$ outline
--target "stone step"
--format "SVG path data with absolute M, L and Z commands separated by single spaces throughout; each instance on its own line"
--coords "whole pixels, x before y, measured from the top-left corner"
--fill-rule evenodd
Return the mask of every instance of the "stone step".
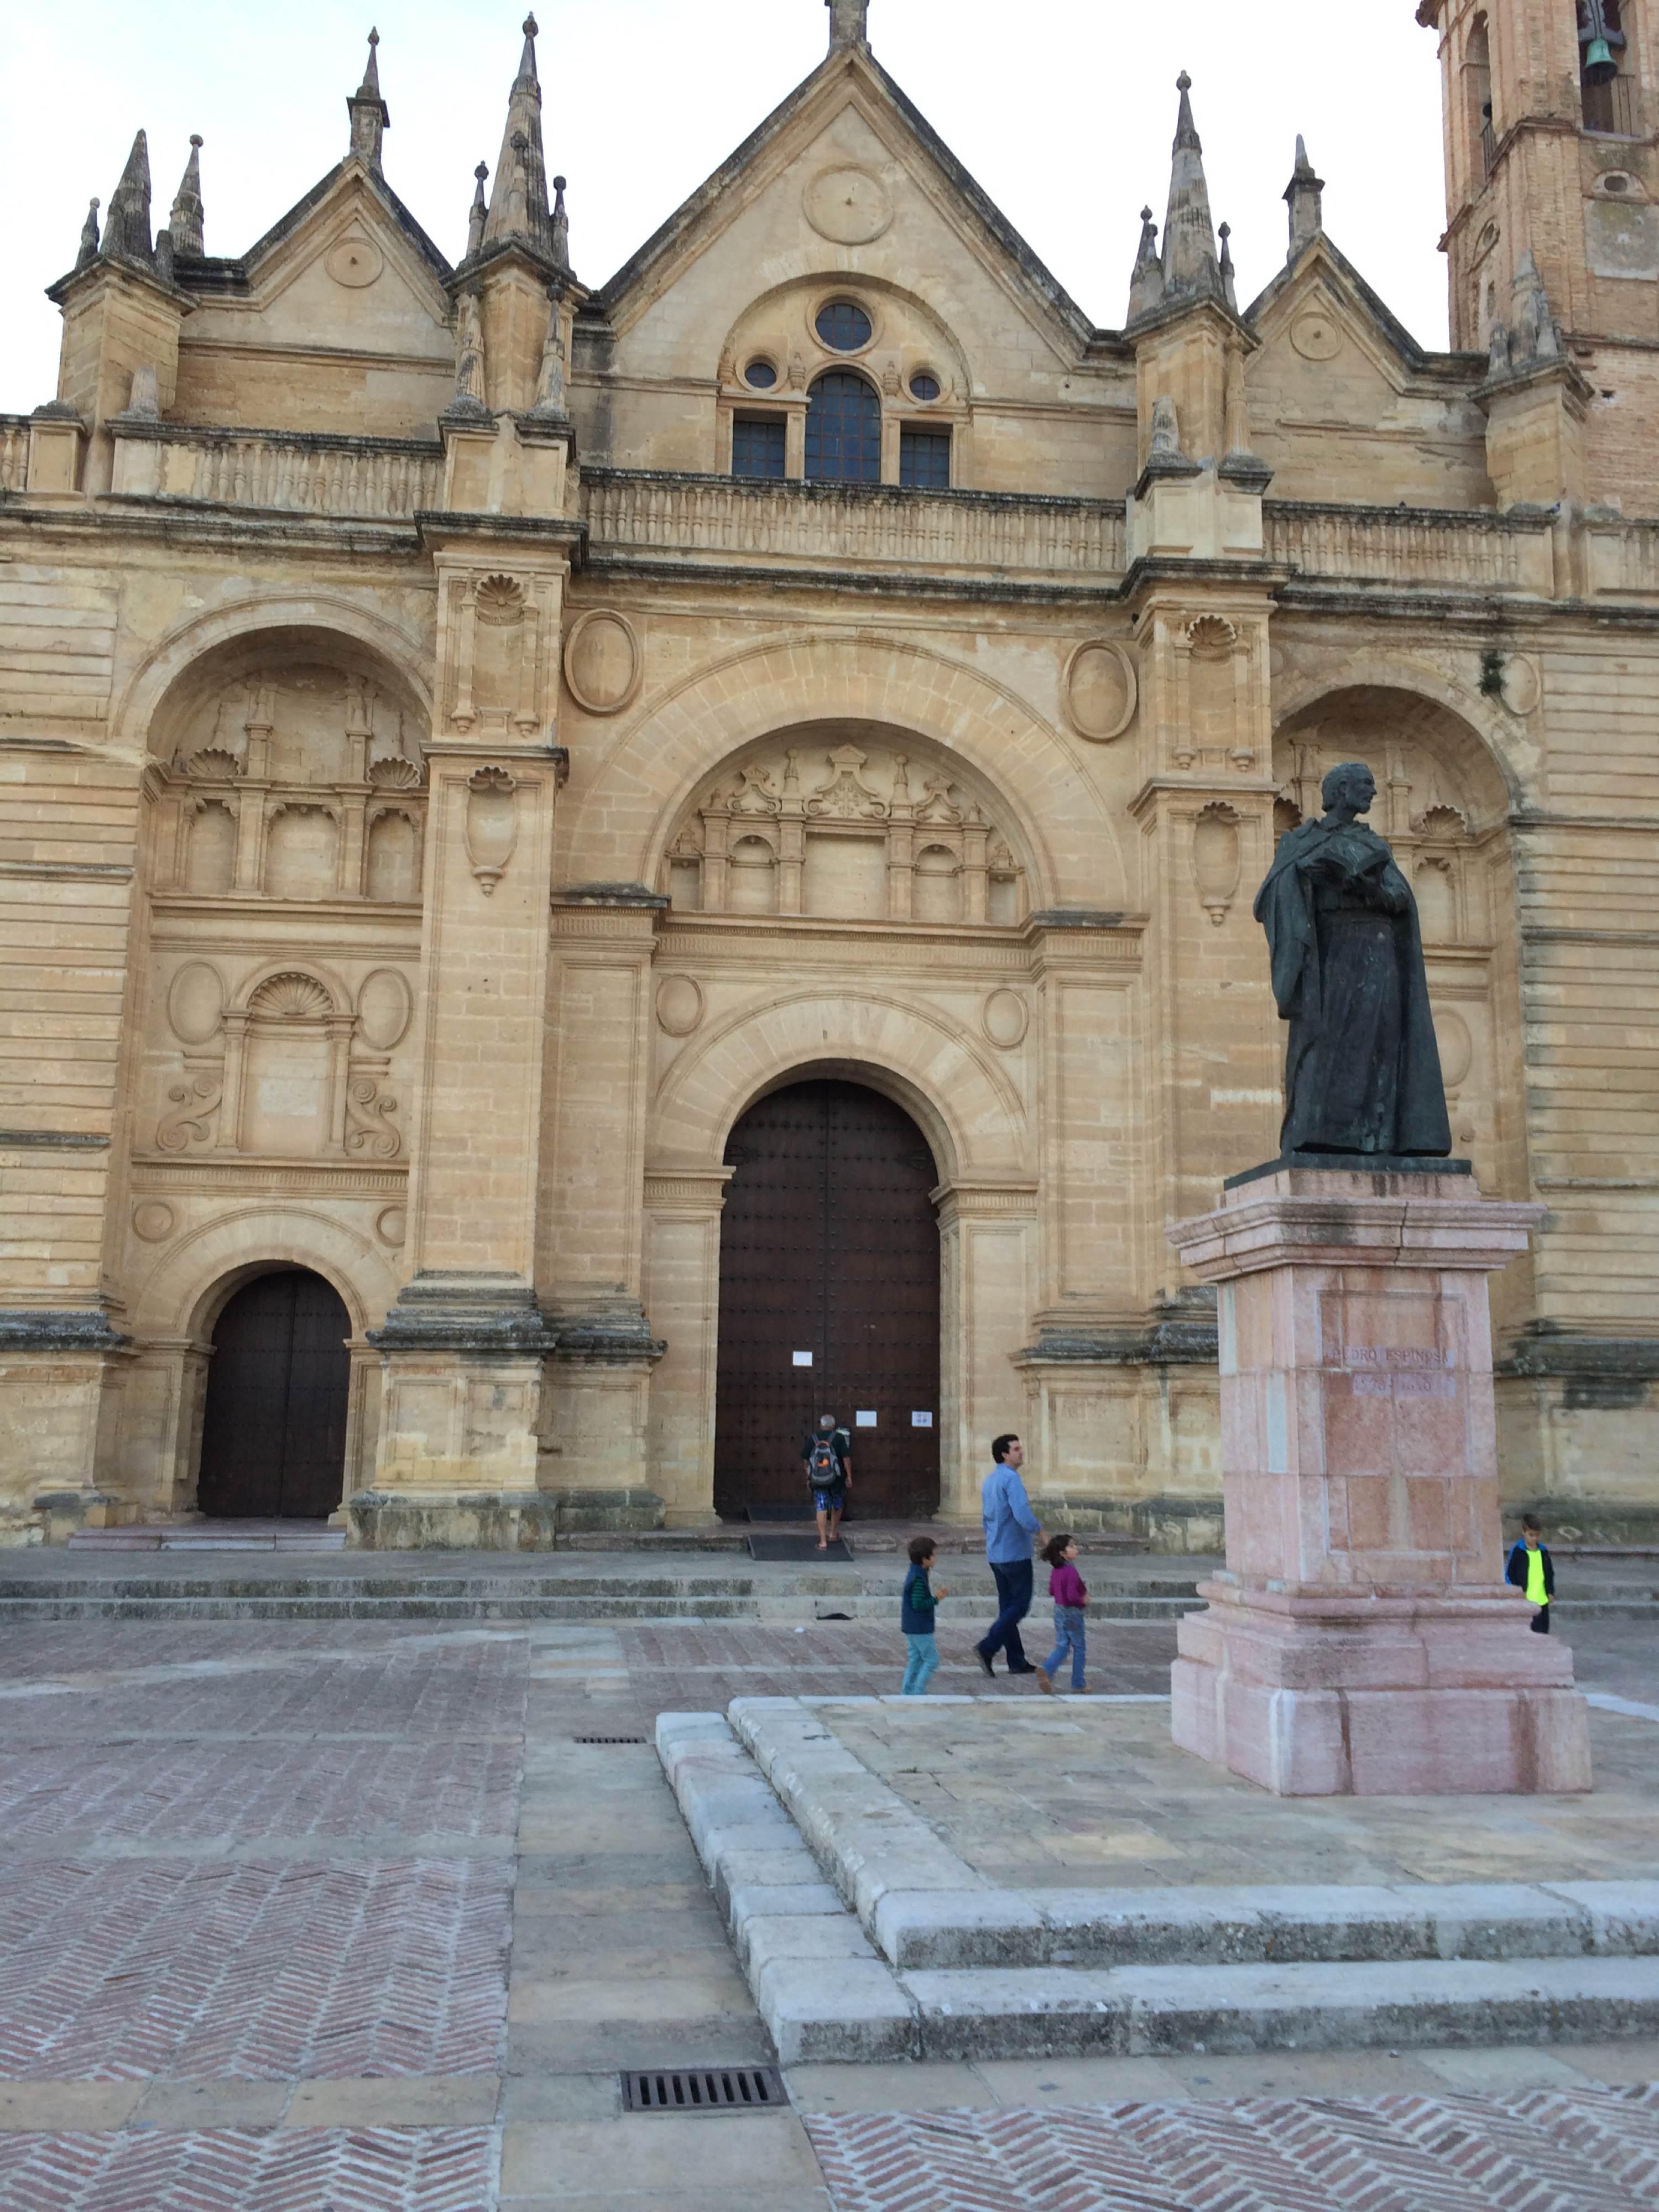
M 319 1583 L 290 1591 L 231 1590 L 216 1583 L 187 1593 L 178 1589 L 118 1593 L 105 1588 L 76 1592 L 30 1586 L 27 1594 L 0 1593 L 0 1622 L 118 1619 L 167 1620 L 398 1620 L 567 1621 L 641 1619 L 693 1621 L 732 1619 L 760 1625 L 797 1626 L 836 1618 L 867 1624 L 896 1624 L 897 1595 L 828 1594 L 782 1595 L 726 1592 L 700 1586 L 667 1593 L 602 1592 L 562 1584 L 557 1593 L 410 1592 L 389 1594 L 379 1584 L 347 1591 Z M 1091 1611 L 1091 1620 L 1102 1626 L 1173 1620 L 1191 1608 L 1194 1600 L 1134 1598 L 1108 1601 Z
M 1659 1974 L 1646 1959 L 1528 1959 L 1267 1965 L 927 1971 L 892 1977 L 878 1960 L 770 1960 L 761 1966 L 755 1989 L 783 2063 L 918 2058 L 938 2061 L 1072 2055 L 1143 2055 L 1565 2045 L 1651 2037 L 1659 2030 Z M 886 2002 L 872 1976 L 887 1975 Z

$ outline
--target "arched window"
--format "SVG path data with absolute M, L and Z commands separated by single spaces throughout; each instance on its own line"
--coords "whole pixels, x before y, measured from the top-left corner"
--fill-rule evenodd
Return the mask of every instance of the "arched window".
M 1488 24 L 1485 16 L 1480 16 L 1472 27 L 1466 52 L 1464 82 L 1472 143 L 1479 147 L 1480 174 L 1483 179 L 1490 174 L 1495 156 L 1496 136 L 1493 114 Z
M 830 371 L 819 377 L 811 386 L 805 429 L 805 477 L 810 479 L 878 483 L 880 477 L 881 416 L 878 395 L 863 378 L 847 371 Z
M 1635 103 L 1635 79 L 1628 70 L 1627 40 L 1622 19 L 1622 0 L 1577 0 L 1578 38 L 1581 58 L 1581 90 L 1583 127 L 1589 131 L 1620 136 L 1637 136 L 1640 127 Z

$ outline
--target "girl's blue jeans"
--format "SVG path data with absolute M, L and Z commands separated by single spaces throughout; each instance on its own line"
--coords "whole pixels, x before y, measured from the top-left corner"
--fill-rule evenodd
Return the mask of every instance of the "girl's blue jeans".
M 1086 1646 L 1085 1616 L 1082 1607 L 1054 1607 L 1056 1639 L 1055 1647 L 1043 1663 L 1043 1672 L 1054 1678 L 1069 1648 L 1072 1655 L 1071 1687 L 1075 1692 L 1085 1690 Z
M 902 1689 L 903 1696 L 925 1694 L 929 1681 L 939 1663 L 935 1635 L 931 1633 L 906 1635 L 906 1641 L 909 1655 Z

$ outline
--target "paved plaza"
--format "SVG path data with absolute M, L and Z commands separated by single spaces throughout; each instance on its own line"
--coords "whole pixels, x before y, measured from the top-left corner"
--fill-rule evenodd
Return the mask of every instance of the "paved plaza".
M 99 1621 L 34 1622 L 0 1629 L 0 1829 L 8 1874 L 0 1960 L 0 2206 L 3 2212 L 575 2212 L 616 2205 L 650 2212 L 944 2212 L 945 2207 L 1281 2212 L 1281 2208 L 1588 2212 L 1659 2202 L 1659 2049 L 1632 2043 L 1550 2049 L 1048 2059 L 789 2069 L 790 2110 L 727 2118 L 623 2114 L 623 2069 L 769 2063 L 774 2055 L 649 1738 L 659 1711 L 719 1711 L 735 1696 L 877 1694 L 895 1687 L 896 1634 L 869 1622 L 514 1624 Z M 987 1693 L 977 1705 L 851 1709 L 876 1758 L 894 1726 L 932 1731 L 965 1711 L 988 1746 L 1024 1838 L 1056 1834 L 1065 1707 L 977 1674 L 967 1623 L 945 1628 L 940 1691 Z M 1653 1718 L 1602 1710 L 1595 1724 L 1612 1756 L 1595 1819 L 1651 1861 L 1652 1838 L 1620 1826 L 1659 1747 Z M 1574 1631 L 1583 1678 L 1639 1707 L 1659 1638 L 1645 1622 L 1606 1619 Z M 1096 1679 L 1121 1695 L 1160 1689 L 1174 1637 L 1160 1623 L 1103 1628 L 1093 1639 Z M 1120 1802 L 1107 1790 L 1106 1818 L 1134 1820 L 1133 1796 L 1165 1761 L 1158 1705 L 1121 1707 Z M 1208 1847 L 1195 1838 L 1176 1871 L 1154 1860 L 1159 1881 L 1197 1879 Z M 1128 1850 L 1114 1856 L 1112 1880 L 1134 1880 Z

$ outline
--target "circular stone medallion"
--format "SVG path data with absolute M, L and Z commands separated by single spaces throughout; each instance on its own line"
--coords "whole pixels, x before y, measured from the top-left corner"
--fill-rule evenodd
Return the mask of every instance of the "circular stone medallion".
M 139 1203 L 133 1208 L 132 1221 L 135 1233 L 144 1241 L 155 1243 L 165 1240 L 173 1231 L 176 1218 L 173 1207 L 161 1200 L 146 1200 Z
M 376 1051 L 389 1051 L 401 1041 L 408 1028 L 412 1009 L 412 995 L 405 978 L 396 969 L 380 969 L 365 979 L 358 996 L 359 1023 L 364 1040 Z
M 1029 1022 L 1029 1011 L 1024 997 L 1010 988 L 1004 988 L 993 991 L 986 999 L 981 1022 L 987 1037 L 1001 1050 L 1011 1050 L 1019 1045 L 1025 1036 Z
M 703 1017 L 705 1003 L 702 989 L 694 978 L 682 974 L 664 975 L 658 988 L 655 1002 L 658 1022 L 666 1034 L 679 1038 L 689 1035 L 698 1026 Z
M 224 987 L 217 971 L 205 962 L 191 961 L 181 967 L 169 988 L 167 1003 L 168 1019 L 175 1035 L 185 1044 L 198 1045 L 207 1042 L 218 1030 L 224 1000 Z
M 611 611 L 598 610 L 581 614 L 569 632 L 565 648 L 564 665 L 567 684 L 577 704 L 591 714 L 606 715 L 622 711 L 635 697 L 642 677 L 642 658 L 635 632 L 625 618 Z
M 339 240 L 328 252 L 324 265 L 332 280 L 346 289 L 363 289 L 374 284 L 381 272 L 385 261 L 379 247 L 367 237 L 353 234 Z
M 1122 735 L 1134 717 L 1139 696 L 1134 661 L 1120 644 L 1097 639 L 1079 646 L 1068 659 L 1062 686 L 1073 729 L 1090 742 L 1107 743 Z
M 893 208 L 890 194 L 878 178 L 857 167 L 843 166 L 823 171 L 807 185 L 803 195 L 803 208 L 808 222 L 820 235 L 833 242 L 849 246 L 868 243 L 883 234 L 892 220 Z
M 1343 337 L 1333 317 L 1317 311 L 1311 311 L 1299 317 L 1291 327 L 1291 338 L 1294 349 L 1304 358 L 1321 362 L 1334 359 L 1341 349 Z
M 1468 1076 L 1473 1057 L 1473 1041 L 1468 1026 L 1462 1015 L 1451 1010 L 1433 1011 L 1433 1023 L 1440 1053 L 1443 1080 L 1448 1091 L 1455 1091 Z
M 1516 714 L 1527 715 L 1534 712 L 1540 702 L 1542 693 L 1541 674 L 1538 663 L 1530 655 L 1516 654 L 1508 658 L 1504 663 L 1503 696 L 1505 703 Z
M 393 1249 L 400 1249 L 405 1241 L 406 1231 L 406 1210 L 402 1206 L 392 1206 L 382 1210 L 376 1218 L 375 1226 L 377 1233 L 383 1242 Z

